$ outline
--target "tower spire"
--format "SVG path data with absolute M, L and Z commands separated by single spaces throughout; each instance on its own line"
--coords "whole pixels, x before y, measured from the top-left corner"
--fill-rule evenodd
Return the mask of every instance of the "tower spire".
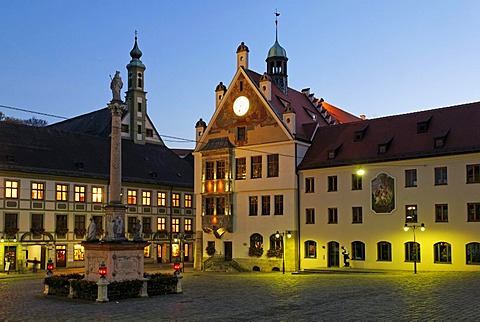
M 278 42 L 278 18 L 280 15 L 280 14 L 277 10 L 276 8 L 275 14 L 276 18 L 275 17 L 276 33 L 276 42 Z

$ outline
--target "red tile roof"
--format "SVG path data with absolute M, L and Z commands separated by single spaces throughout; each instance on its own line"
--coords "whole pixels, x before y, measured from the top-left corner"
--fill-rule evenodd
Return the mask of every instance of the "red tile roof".
M 310 141 L 313 131 L 316 126 L 311 126 L 317 124 L 322 127 L 335 123 L 344 123 L 361 120 L 361 119 L 341 110 L 334 106 L 325 102 L 321 102 L 311 94 L 309 96 L 292 88 L 288 88 L 287 95 L 272 84 L 272 101 L 270 102 L 272 107 L 280 119 L 283 119 L 283 114 L 286 103 L 289 103 L 293 108 L 296 114 L 296 137 L 305 140 Z M 261 75 L 251 70 L 246 70 L 247 74 L 258 88 Z M 318 104 L 315 108 L 313 101 L 317 101 Z M 333 121 L 329 116 L 333 116 Z
M 416 158 L 476 152 L 480 152 L 480 102 L 466 104 L 405 114 L 319 128 L 312 143 L 299 167 L 301 169 L 310 169 L 346 165 L 371 163 Z M 444 147 L 435 147 L 435 140 L 440 138 L 445 140 Z M 418 133 L 417 126 L 427 126 L 426 132 Z M 330 152 L 337 149 L 334 159 L 328 158 Z M 383 145 L 386 149 L 385 153 L 379 153 L 379 145 Z

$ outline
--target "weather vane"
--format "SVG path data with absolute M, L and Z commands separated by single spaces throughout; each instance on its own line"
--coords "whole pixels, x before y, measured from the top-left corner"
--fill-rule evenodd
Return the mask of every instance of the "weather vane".
M 275 14 L 276 18 L 275 17 L 276 31 L 276 39 L 278 42 L 278 19 L 277 19 L 280 14 L 276 8 Z

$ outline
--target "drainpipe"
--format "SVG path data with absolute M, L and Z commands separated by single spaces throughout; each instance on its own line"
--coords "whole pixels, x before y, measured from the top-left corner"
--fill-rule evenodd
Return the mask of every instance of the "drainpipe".
M 171 186 L 170 191 L 169 197 L 170 209 L 170 227 L 169 232 L 170 230 L 169 239 L 169 262 L 172 263 L 172 239 L 173 233 L 172 229 L 173 209 L 172 203 L 173 191 L 173 186 Z
M 300 181 L 298 173 L 297 160 L 297 144 L 295 144 L 295 171 L 297 183 L 297 187 L 296 191 L 297 195 L 297 226 L 298 230 L 297 241 L 298 266 L 298 269 L 300 272 L 301 268 L 301 248 L 300 235 L 301 229 L 300 224 L 301 220 L 300 216 Z

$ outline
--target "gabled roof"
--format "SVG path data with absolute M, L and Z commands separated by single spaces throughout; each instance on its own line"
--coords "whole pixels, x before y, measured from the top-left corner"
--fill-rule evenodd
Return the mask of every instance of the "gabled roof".
M 272 83 L 272 93 L 270 105 L 279 118 L 283 120 L 283 115 L 286 104 L 290 104 L 296 114 L 296 137 L 307 141 L 311 139 L 312 129 L 312 125 L 304 126 L 306 124 L 316 124 L 319 126 L 326 126 L 335 123 L 343 123 L 361 120 L 360 119 L 346 112 L 339 109 L 332 105 L 317 99 L 311 94 L 305 94 L 289 87 L 286 95 Z M 258 88 L 259 86 L 261 75 L 251 70 L 246 70 L 246 73 Z
M 449 107 L 350 123 L 318 128 L 312 143 L 298 169 L 311 169 L 336 166 L 390 161 L 415 158 L 432 157 L 444 155 L 480 152 L 480 128 L 478 124 L 480 117 L 480 102 L 476 102 Z M 427 129 L 420 126 L 425 120 L 429 120 Z M 335 150 L 336 153 L 328 153 Z
M 26 172 L 34 174 L 44 174 L 109 180 L 110 138 L 106 138 L 58 130 L 50 127 L 36 127 L 0 122 L 0 170 Z M 190 164 L 179 157 L 164 145 L 150 144 L 140 145 L 128 140 L 122 140 L 122 181 L 193 188 L 193 169 Z
M 109 137 L 111 132 L 111 112 L 106 106 L 105 108 L 75 117 L 67 120 L 52 124 L 47 127 L 51 128 L 71 132 L 79 133 L 103 137 Z

